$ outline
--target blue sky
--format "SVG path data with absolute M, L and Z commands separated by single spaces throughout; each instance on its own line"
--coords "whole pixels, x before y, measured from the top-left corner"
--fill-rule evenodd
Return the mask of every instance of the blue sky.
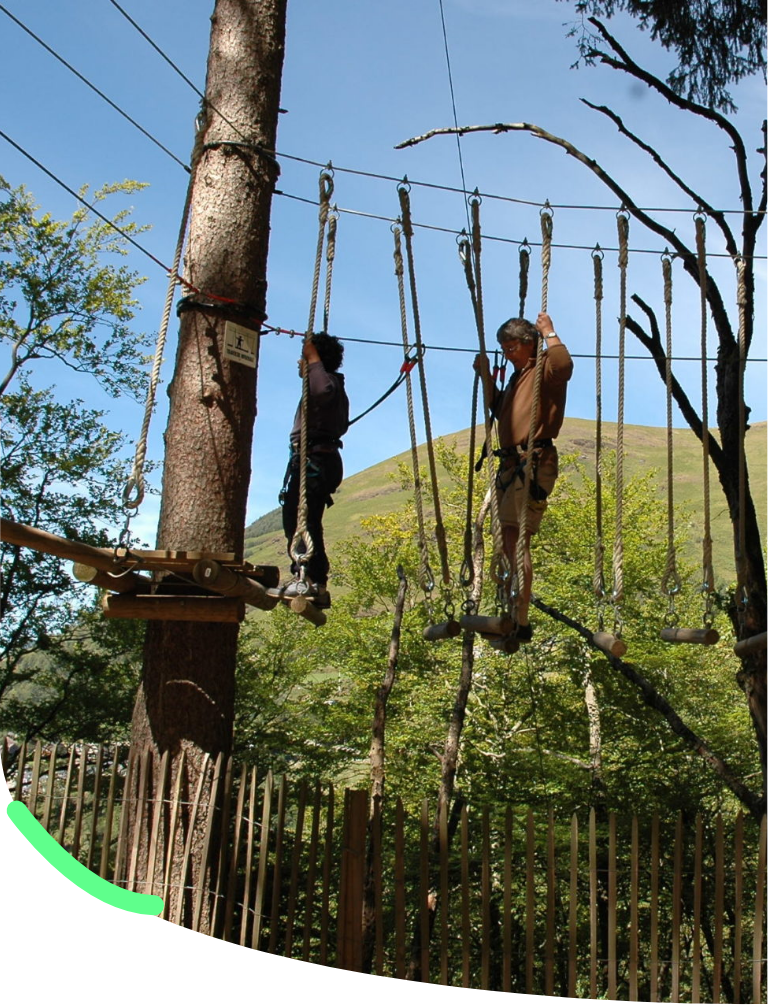
M 398 214 L 396 183 L 338 170 L 342 168 L 460 188 L 461 178 L 455 137 L 437 137 L 410 150 L 394 150 L 395 144 L 436 127 L 452 126 L 453 118 L 438 0 L 323 0 L 290 0 L 278 143 L 282 173 L 273 206 L 268 302 L 270 324 L 301 331 L 306 324 L 317 227 L 315 208 L 286 196 L 316 199 L 318 167 L 292 158 L 336 165 L 334 200 L 340 212 L 330 330 L 348 341 L 344 366 L 354 415 L 370 405 L 395 379 L 403 358 L 389 221 Z M 633 131 L 658 148 L 675 170 L 719 208 L 738 209 L 733 156 L 724 134 L 606 67 L 571 69 L 577 50 L 564 25 L 575 17 L 574 4 L 545 0 L 443 0 L 459 124 L 529 121 L 570 140 L 616 177 L 641 206 L 680 209 L 663 217 L 692 245 L 694 205 L 602 116 L 583 106 L 579 97 L 612 107 Z M 487 240 L 482 251 L 487 332 L 518 311 L 518 241 L 539 242 L 539 206 L 548 200 L 556 207 L 548 307 L 559 333 L 574 354 L 594 352 L 594 306 L 591 253 L 557 245 L 616 248 L 616 201 L 607 189 L 564 152 L 524 134 L 464 136 L 461 145 L 467 187 L 523 201 L 483 200 L 483 233 L 505 240 Z M 132 202 L 136 219 L 152 227 L 140 240 L 160 261 L 171 261 L 186 187 L 186 173 L 0 12 L 2 129 L 72 188 L 131 178 L 150 183 Z M 190 155 L 198 98 L 107 0 L 6 0 L 4 5 L 184 162 Z M 433 348 L 426 357 L 433 431 L 445 435 L 469 425 L 472 354 L 440 350 L 476 347 L 476 336 L 453 233 L 467 224 L 462 195 L 414 185 L 411 195 L 414 220 L 448 231 L 417 229 L 415 248 L 423 338 Z M 249 521 L 274 507 L 285 463 L 287 437 L 300 388 L 296 373 L 298 340 L 270 334 L 262 342 Z M 197 86 L 203 90 L 212 0 L 124 0 L 122 6 Z M 350 475 L 409 447 L 403 389 L 351 430 L 345 441 L 345 469 Z M 625 421 L 660 426 L 665 418 L 664 390 L 651 362 L 628 361 Z M 0 172 L 12 185 L 26 184 L 42 207 L 61 219 L 71 215 L 74 200 L 13 149 L 1 143 Z M 661 241 L 631 222 L 629 287 L 661 311 Z M 111 409 L 114 423 L 137 436 L 144 405 L 101 400 L 96 386 L 62 370 L 39 373 L 65 394 Z M 678 354 L 697 356 L 700 339 L 698 293 L 678 268 L 675 273 L 675 341 Z M 128 262 L 148 278 L 139 293 L 142 308 L 135 327 L 153 333 L 160 322 L 166 275 L 137 251 Z M 750 152 L 758 146 L 766 101 L 763 81 L 756 77 L 735 89 L 739 125 Z M 609 25 L 637 61 L 663 77 L 675 63 L 630 20 L 619 17 Z M 607 252 L 605 260 L 604 352 L 616 350 L 619 284 L 615 253 Z M 594 417 L 594 362 L 578 358 L 569 396 L 569 415 Z M 175 333 L 173 323 L 150 441 L 150 457 L 160 460 Z M 764 363 L 748 366 L 747 392 L 755 420 L 766 419 Z M 757 332 L 752 355 L 765 358 L 765 260 L 758 264 Z M 148 497 L 133 528 L 153 542 L 158 499 Z M 527 315 L 536 316 L 540 291 L 538 247 L 533 247 Z M 605 364 L 604 418 L 615 419 L 615 367 Z M 687 363 L 677 369 L 694 402 L 699 402 L 699 364 Z M 713 265 L 727 297 L 733 297 L 732 264 L 724 259 Z M 723 251 L 714 228 L 709 228 L 709 251 Z M 628 352 L 644 355 L 630 340 Z

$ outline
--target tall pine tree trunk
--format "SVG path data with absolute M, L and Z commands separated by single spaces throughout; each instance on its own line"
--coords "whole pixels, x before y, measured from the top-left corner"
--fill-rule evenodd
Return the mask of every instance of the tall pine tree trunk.
M 275 149 L 284 46 L 287 0 L 215 0 L 199 150 L 195 171 L 185 278 L 201 292 L 183 300 L 175 371 L 169 388 L 170 412 L 167 426 L 158 548 L 242 554 L 256 401 L 256 369 L 224 357 L 224 332 L 227 319 L 256 331 L 265 316 L 267 260 L 271 198 L 279 170 L 271 151 Z M 132 750 L 160 755 L 167 750 L 175 765 L 184 749 L 188 776 L 181 790 L 194 794 L 204 755 L 229 754 L 232 742 L 237 623 L 149 622 L 143 672 L 132 723 Z M 206 882 L 201 833 L 192 835 L 191 873 L 186 881 L 195 888 Z M 139 891 L 149 828 L 147 822 L 132 839 L 139 842 Z M 183 814 L 175 856 L 179 856 L 186 838 Z M 203 911 L 199 927 L 206 931 L 207 909 Z M 151 791 L 156 791 L 156 767 Z

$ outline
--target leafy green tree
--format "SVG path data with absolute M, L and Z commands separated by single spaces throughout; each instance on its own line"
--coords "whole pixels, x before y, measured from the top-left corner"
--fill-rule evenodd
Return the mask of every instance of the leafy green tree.
M 113 543 L 108 529 L 121 519 L 120 492 L 126 476 L 121 454 L 127 439 L 107 426 L 107 413 L 35 385 L 37 361 L 48 360 L 70 370 L 92 376 L 110 395 L 137 394 L 146 378 L 140 367 L 147 338 L 128 329 L 136 303 L 133 290 L 142 279 L 113 260 L 125 250 L 126 240 L 84 206 L 65 224 L 39 212 L 24 188 L 13 189 L 0 178 L 0 316 L 0 340 L 9 345 L 9 366 L 0 386 L 3 426 L 0 436 L 0 473 L 3 483 L 2 516 L 102 548 Z M 107 739 L 123 731 L 131 709 L 125 694 L 136 687 L 139 634 L 135 628 L 100 626 L 89 612 L 94 600 L 90 590 L 74 582 L 63 561 L 2 543 L 0 548 L 3 576 L 0 604 L 0 729 L 13 730 L 29 738 Z M 126 182 L 101 188 L 93 197 L 94 203 L 142 188 L 138 183 Z M 113 220 L 129 235 L 138 229 L 123 209 Z
M 601 57 L 597 37 L 583 18 L 588 14 L 609 18 L 619 11 L 625 11 L 637 20 L 641 29 L 650 31 L 651 37 L 677 56 L 679 63 L 665 81 L 675 93 L 714 109 L 730 112 L 737 110 L 727 88 L 760 71 L 765 77 L 766 63 L 766 0 L 688 0 L 684 3 L 674 0 L 576 0 L 576 10 L 582 17 L 581 24 L 571 31 L 579 36 L 579 51 L 586 62 L 590 64 Z

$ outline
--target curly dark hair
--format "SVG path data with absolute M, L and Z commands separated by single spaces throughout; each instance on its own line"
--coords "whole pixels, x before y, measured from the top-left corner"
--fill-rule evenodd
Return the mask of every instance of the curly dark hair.
M 539 332 L 531 322 L 523 318 L 511 318 L 498 328 L 497 339 L 499 343 L 510 340 L 516 339 L 522 342 L 536 342 L 539 336 Z
M 341 367 L 344 354 L 344 344 L 336 337 L 323 332 L 319 333 L 313 334 L 312 341 L 317 351 L 325 370 L 329 372 L 335 372 Z

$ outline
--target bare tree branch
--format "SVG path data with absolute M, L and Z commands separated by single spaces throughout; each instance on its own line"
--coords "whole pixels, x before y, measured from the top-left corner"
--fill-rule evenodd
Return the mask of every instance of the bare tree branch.
M 715 208 L 702 196 L 687 185 L 666 163 L 656 150 L 633 133 L 625 126 L 621 117 L 605 106 L 598 106 L 581 97 L 581 102 L 590 108 L 608 116 L 616 125 L 619 131 L 644 151 L 649 154 L 660 169 L 681 188 L 683 192 L 697 204 L 699 208 L 716 221 L 724 235 L 728 252 L 735 257 L 739 253 L 736 244 L 735 239 L 723 213 Z
M 723 115 L 705 106 L 689 100 L 677 94 L 665 83 L 638 65 L 597 18 L 591 17 L 587 20 L 595 26 L 608 44 L 619 55 L 620 61 L 595 48 L 589 55 L 598 58 L 604 63 L 629 74 L 644 82 L 648 86 L 656 90 L 672 104 L 710 120 L 724 130 L 732 141 L 737 163 L 737 167 L 740 184 L 742 204 L 745 212 L 751 213 L 753 209 L 752 195 L 747 168 L 747 158 L 743 140 L 735 126 Z
M 701 757 L 757 820 L 761 819 L 765 811 L 763 800 L 740 780 L 723 760 L 710 749 L 706 741 L 692 730 L 682 719 L 667 700 L 639 671 L 634 665 L 604 652 L 594 643 L 592 631 L 539 599 L 532 596 L 532 602 L 539 610 L 576 631 L 594 649 L 601 652 L 611 666 L 637 687 L 644 702 L 663 716 L 674 733 L 683 740 L 687 747 Z

